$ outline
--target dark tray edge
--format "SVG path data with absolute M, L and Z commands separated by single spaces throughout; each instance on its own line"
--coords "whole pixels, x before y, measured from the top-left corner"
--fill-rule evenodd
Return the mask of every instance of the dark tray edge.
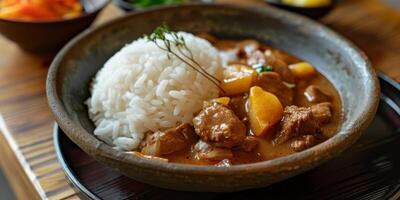
M 68 179 L 73 186 L 75 191 L 78 192 L 79 196 L 87 199 L 100 200 L 101 198 L 96 195 L 91 191 L 79 182 L 72 170 L 68 165 L 64 158 L 64 154 L 61 148 L 59 137 L 59 128 L 57 124 L 58 123 L 54 123 L 53 130 L 53 140 L 57 159 L 62 167 L 65 174 Z

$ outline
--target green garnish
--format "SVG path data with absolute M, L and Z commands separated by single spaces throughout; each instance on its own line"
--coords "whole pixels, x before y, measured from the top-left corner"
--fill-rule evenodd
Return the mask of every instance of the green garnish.
M 252 66 L 254 70 L 255 69 L 258 73 L 267 72 L 272 72 L 273 70 L 272 66 L 260 64 L 256 64 Z
M 226 93 L 220 85 L 221 81 L 209 73 L 195 60 L 191 50 L 187 46 L 184 38 L 176 32 L 171 31 L 169 27 L 165 23 L 155 29 L 150 35 L 144 35 L 148 40 L 152 42 L 159 48 L 166 51 L 169 59 L 171 55 L 176 57 L 180 60 L 199 73 L 210 81 L 214 84 L 224 93 Z
M 140 8 L 145 8 L 158 5 L 166 5 L 179 4 L 188 2 L 190 0 L 134 0 L 133 5 Z

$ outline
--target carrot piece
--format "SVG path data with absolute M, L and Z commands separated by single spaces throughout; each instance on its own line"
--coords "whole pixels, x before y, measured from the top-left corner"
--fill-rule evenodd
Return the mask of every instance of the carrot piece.
M 58 17 L 57 14 L 45 8 L 35 5 L 27 3 L 21 3 L 19 12 L 20 11 L 22 15 L 26 16 L 29 18 L 33 19 L 48 20 L 55 19 Z
M 31 20 L 51 20 L 61 18 L 70 18 L 78 16 L 82 13 L 82 6 L 79 0 L 0 0 L 0 17 L 3 18 L 24 19 Z

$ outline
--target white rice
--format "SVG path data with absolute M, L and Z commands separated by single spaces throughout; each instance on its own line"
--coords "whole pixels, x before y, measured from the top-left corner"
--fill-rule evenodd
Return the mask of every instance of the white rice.
M 141 38 L 124 47 L 106 62 L 104 66 L 97 74 L 93 81 L 91 95 L 87 102 L 89 109 L 89 115 L 96 125 L 94 134 L 107 143 L 123 150 L 133 150 L 137 148 L 147 132 L 167 129 L 173 127 L 182 122 L 190 123 L 195 114 L 201 109 L 204 101 L 217 97 L 219 90 L 215 85 L 173 55 L 168 56 L 166 52 L 157 47 L 153 42 L 149 42 L 147 39 Z M 178 32 L 179 35 L 184 37 L 187 46 L 193 54 L 195 60 L 211 74 L 220 79 L 222 74 L 222 69 L 218 51 L 207 41 L 188 33 Z

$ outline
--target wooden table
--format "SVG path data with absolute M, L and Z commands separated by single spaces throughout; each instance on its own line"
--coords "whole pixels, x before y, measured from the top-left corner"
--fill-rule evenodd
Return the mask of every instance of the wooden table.
M 77 194 L 67 180 L 56 158 L 53 145 L 52 134 L 54 121 L 47 105 L 45 94 L 45 82 L 47 70 L 52 58 L 31 56 L 23 52 L 11 42 L 0 36 L 0 151 L 0 163 L 19 199 L 78 199 Z M 324 19 L 323 22 L 356 43 L 371 59 L 376 69 L 385 73 L 400 82 L 400 13 L 378 0 L 345 0 L 337 9 Z M 122 14 L 115 7 L 109 6 L 103 12 L 96 23 L 101 23 Z M 244 1 L 235 0 L 239 3 Z

